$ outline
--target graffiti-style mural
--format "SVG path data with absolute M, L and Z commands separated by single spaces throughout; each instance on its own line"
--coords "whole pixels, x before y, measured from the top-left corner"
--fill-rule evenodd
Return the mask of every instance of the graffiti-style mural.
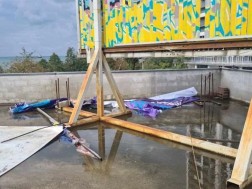
M 103 42 L 104 47 L 113 47 L 117 44 L 124 44 L 146 42 L 152 42 L 193 39 L 200 38 L 203 32 L 204 38 L 210 38 L 232 36 L 252 35 L 252 0 L 102 0 Z M 81 48 L 84 49 L 88 46 L 93 49 L 94 45 L 93 10 L 93 0 L 79 0 L 79 14 L 81 42 Z

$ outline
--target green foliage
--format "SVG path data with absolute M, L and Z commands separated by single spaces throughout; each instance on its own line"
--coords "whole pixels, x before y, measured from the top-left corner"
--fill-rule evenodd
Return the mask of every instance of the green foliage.
M 49 71 L 49 65 L 47 61 L 47 59 L 46 61 L 43 57 L 38 63 L 45 71 Z
M 185 58 L 183 57 L 179 57 L 175 59 L 174 60 L 174 68 L 179 69 L 184 69 L 188 68 L 187 64 L 183 63 L 185 62 Z
M 112 71 L 113 70 L 128 70 L 129 68 L 128 63 L 124 60 L 126 59 L 120 58 L 115 59 L 109 58 L 107 60 L 109 65 Z
M 46 59 L 42 59 L 38 62 L 35 62 L 32 56 L 34 52 L 28 52 L 22 47 L 21 57 L 18 57 L 11 65 L 7 72 L 16 73 L 42 72 L 52 72 L 75 71 L 86 71 L 88 66 L 85 58 L 78 58 L 74 48 L 70 47 L 67 49 L 65 61 L 61 61 L 60 57 L 54 52 L 50 57 L 48 62 Z M 176 58 L 150 58 L 146 59 L 130 58 L 116 58 L 118 59 L 108 58 L 107 60 L 111 70 L 128 70 L 151 69 L 182 69 L 187 68 L 187 65 L 183 63 L 185 59 L 182 57 L 178 57 Z M 3 67 L 0 67 L 0 73 L 4 72 Z
M 184 58 L 182 57 L 179 57 L 175 58 L 149 58 L 144 61 L 143 64 L 144 69 L 180 69 L 187 68 L 187 66 L 188 65 L 184 64 Z
M 32 59 L 33 52 L 30 52 L 26 51 L 26 50 L 23 46 L 22 51 L 20 54 L 21 55 L 20 59 L 21 61 L 30 60 Z
M 10 67 L 8 70 L 8 72 L 13 73 L 25 73 L 40 72 L 44 72 L 44 70 L 41 66 L 34 62 L 30 60 L 24 60 L 20 62 L 14 62 Z
M 109 65 L 112 71 L 113 70 L 137 70 L 141 69 L 141 65 L 139 63 L 139 59 L 137 58 L 118 58 L 116 59 L 110 58 L 107 59 Z
M 141 65 L 139 63 L 139 58 L 126 58 L 125 60 L 128 64 L 128 69 L 131 70 L 137 70 L 141 69 Z
M 76 52 L 75 54 L 74 49 L 73 47 L 69 47 L 67 50 L 67 52 L 65 62 L 66 64 L 70 64 L 70 65 L 74 64 L 74 60 L 75 62 L 77 58 Z
M 4 68 L 3 70 L 2 66 L 0 66 L 0 73 L 4 73 Z
M 143 63 L 144 65 L 144 69 L 165 69 L 172 68 L 173 62 L 173 58 L 150 58 L 146 59 Z
M 76 52 L 75 53 L 74 48 L 70 47 L 71 48 L 68 48 L 65 61 L 65 71 L 83 71 L 87 70 L 87 62 L 85 58 L 78 58 Z
M 30 53 L 25 50 L 25 48 L 22 48 L 22 52 L 20 53 L 21 57 L 16 58 L 16 60 L 12 63 L 10 67 L 7 71 L 7 72 L 14 73 L 26 73 L 39 72 L 43 72 L 45 71 L 43 67 L 42 67 L 33 60 L 32 57 L 33 53 Z
M 57 71 L 59 72 L 64 71 L 64 65 L 63 63 L 59 57 L 56 53 L 53 53 L 50 57 L 48 63 L 49 72 L 50 71 Z

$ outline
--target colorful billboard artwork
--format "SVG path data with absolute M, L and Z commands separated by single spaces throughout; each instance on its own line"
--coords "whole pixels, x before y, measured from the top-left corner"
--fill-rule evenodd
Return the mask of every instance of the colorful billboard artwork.
M 177 40 L 196 39 L 202 37 L 209 38 L 252 35 L 252 0 L 102 0 L 103 39 L 103 47 L 113 47 L 118 44 L 167 41 Z M 94 45 L 93 9 L 93 0 L 79 0 L 79 16 L 80 28 L 81 48 L 84 50 L 87 46 L 93 49 Z

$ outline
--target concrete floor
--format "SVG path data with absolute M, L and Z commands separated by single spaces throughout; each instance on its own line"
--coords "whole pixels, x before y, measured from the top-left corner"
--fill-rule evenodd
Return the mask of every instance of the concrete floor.
M 137 189 L 141 188 L 150 189 L 168 188 L 173 189 L 192 189 L 199 188 L 192 150 L 188 147 L 123 129 L 117 128 L 113 126 L 96 123 L 88 126 L 78 127 L 73 130 L 90 143 L 90 147 L 99 153 L 105 155 L 104 161 L 100 162 L 81 155 L 77 153 L 72 145 L 64 143 L 56 139 L 44 148 L 24 162 L 0 178 L 0 189 L 10 189 L 14 188 L 23 189 L 54 189 L 58 188 L 85 189 L 93 189 L 107 188 L 116 189 L 120 188 L 131 189 Z M 123 119 L 182 134 L 189 135 L 200 138 L 213 138 L 234 141 L 234 143 L 226 142 L 221 144 L 237 148 L 243 126 L 247 112 L 248 106 L 242 103 L 231 101 L 218 106 L 211 103 L 206 104 L 205 108 L 201 108 L 193 104 L 166 111 L 159 115 L 155 120 L 135 114 L 131 117 Z M 226 180 L 230 177 L 234 160 L 197 150 L 195 152 L 196 162 L 202 188 L 207 189 L 221 189 L 225 188 Z M 35 112 L 26 113 L 13 116 L 8 113 L 8 107 L 2 106 L 0 109 L 0 115 L 1 125 L 22 125 L 26 126 L 35 125 L 47 125 L 49 124 L 42 116 Z M 68 120 L 68 114 L 55 112 L 55 110 L 47 111 L 55 118 L 62 122 Z

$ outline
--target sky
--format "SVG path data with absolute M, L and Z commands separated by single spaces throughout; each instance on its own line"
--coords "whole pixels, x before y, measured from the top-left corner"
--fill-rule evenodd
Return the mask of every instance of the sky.
M 19 56 L 23 47 L 29 52 L 34 52 L 34 55 L 49 56 L 54 52 L 60 56 L 65 55 L 68 47 L 74 47 L 76 50 L 77 44 L 76 13 L 75 9 L 75 0 L 0 0 L 0 57 L 13 56 Z

